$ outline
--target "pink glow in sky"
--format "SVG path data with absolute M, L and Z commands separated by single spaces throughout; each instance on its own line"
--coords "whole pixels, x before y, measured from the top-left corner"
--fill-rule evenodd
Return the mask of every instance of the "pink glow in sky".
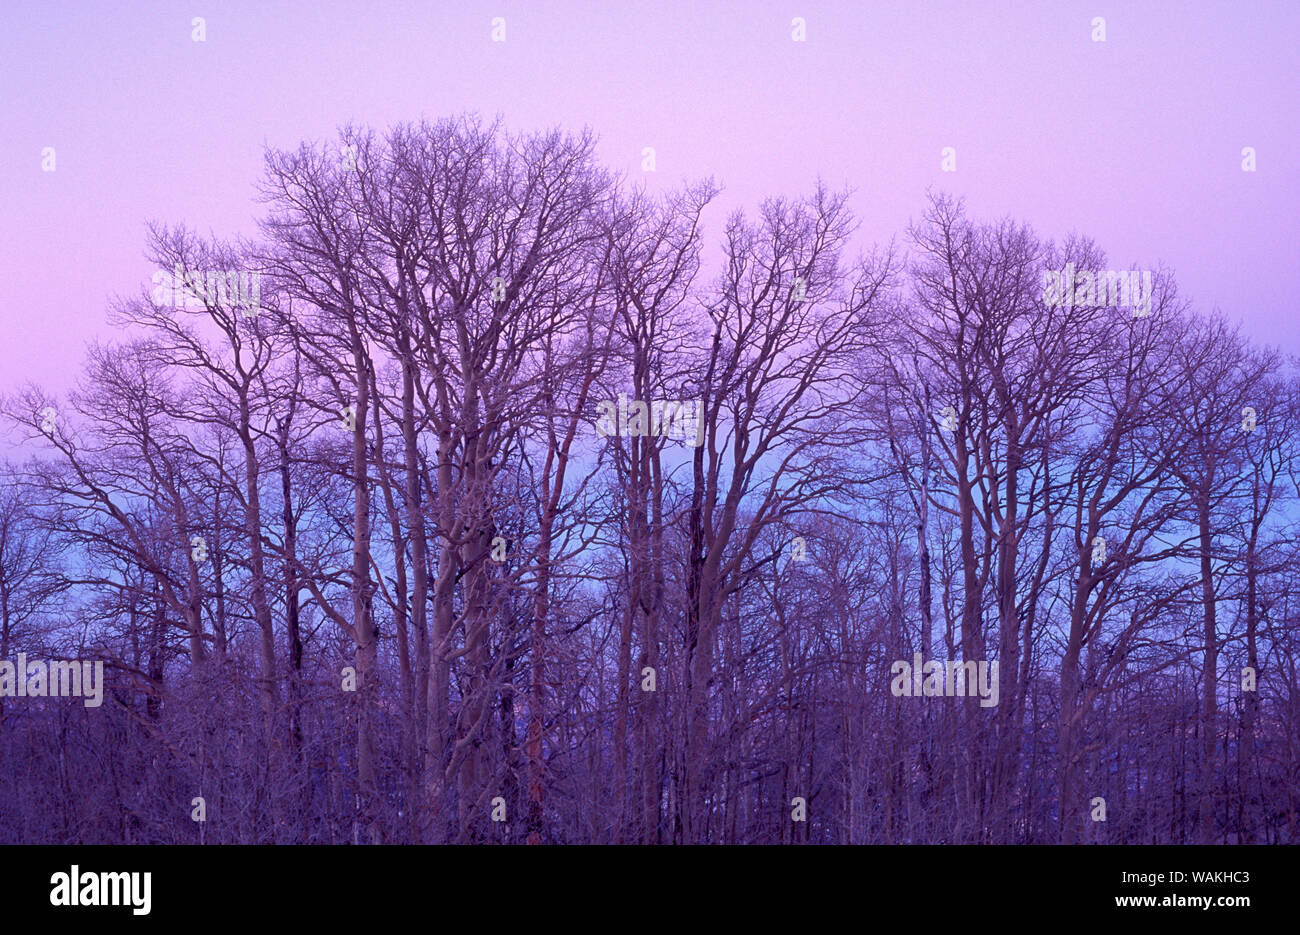
M 253 234 L 262 149 L 327 137 L 348 120 L 375 126 L 469 110 L 502 115 L 510 129 L 592 126 L 607 165 L 655 187 L 713 174 L 727 190 L 705 217 L 715 240 L 727 211 L 766 195 L 808 192 L 819 174 L 835 185 L 852 185 L 865 244 L 889 241 L 921 210 L 927 186 L 964 195 L 975 219 L 1010 215 L 1055 238 L 1076 230 L 1096 239 L 1116 266 L 1168 264 L 1198 308 L 1220 308 L 1257 337 L 1300 352 L 1293 316 L 1300 287 L 1300 135 L 1297 131 L 1300 3 L 919 2 L 633 3 L 526 2 L 456 3 L 30 3 L 7 0 L 0 9 L 0 264 L 5 279 L 0 393 L 30 379 L 61 392 L 80 364 L 86 339 L 113 336 L 104 316 L 109 296 L 139 291 L 153 270 L 141 258 L 146 219 L 183 223 L 222 235 Z M 940 151 L 957 149 L 957 172 L 941 172 Z M 642 148 L 656 149 L 656 173 L 642 173 Z M 1257 152 L 1257 172 L 1242 172 L 1242 148 Z M 506 42 L 492 42 L 492 18 L 506 19 Z M 1106 42 L 1093 42 L 1091 21 L 1106 19 Z M 806 20 L 806 42 L 791 40 L 795 16 Z M 193 42 L 191 19 L 205 19 L 206 41 Z M 56 171 L 42 171 L 43 148 L 55 148 Z

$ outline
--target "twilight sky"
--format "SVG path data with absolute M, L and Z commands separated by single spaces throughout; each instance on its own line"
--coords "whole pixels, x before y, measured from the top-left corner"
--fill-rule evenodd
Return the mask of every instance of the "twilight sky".
M 108 296 L 137 292 L 153 272 L 141 256 L 147 218 L 223 234 L 252 233 L 262 148 L 327 137 L 349 120 L 376 126 L 470 110 L 502 115 L 510 129 L 592 126 L 606 165 L 655 187 L 713 174 L 727 189 L 707 215 L 707 237 L 715 243 L 726 211 L 768 195 L 806 192 L 819 174 L 834 185 L 852 184 L 864 243 L 886 242 L 922 211 L 927 186 L 964 195 L 973 218 L 1012 216 L 1055 238 L 1074 230 L 1093 236 L 1116 268 L 1166 263 L 1175 269 L 1182 292 L 1203 309 L 1220 308 L 1258 338 L 1300 353 L 1294 318 L 1300 287 L 1300 2 L 1050 2 L 876 2 L 672 2 L 384 2 L 2 2 L 0 23 L 0 273 L 5 276 L 0 394 L 30 379 L 61 393 L 80 364 L 87 338 L 112 336 L 104 315 Z M 957 172 L 940 171 L 941 149 L 957 149 Z M 1241 149 L 1256 149 L 1257 172 L 1242 172 Z M 642 148 L 656 149 L 656 173 L 642 172 Z M 192 41 L 192 17 L 204 17 L 207 41 Z M 492 18 L 506 20 L 506 42 L 492 42 Z M 1105 17 L 1106 42 L 1092 41 L 1092 19 Z M 791 40 L 795 16 L 806 21 L 806 42 Z M 55 148 L 55 172 L 42 171 L 43 148 Z

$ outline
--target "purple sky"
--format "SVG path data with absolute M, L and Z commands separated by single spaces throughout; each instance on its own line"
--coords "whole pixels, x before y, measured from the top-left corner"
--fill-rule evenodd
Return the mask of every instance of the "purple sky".
M 5 278 L 0 394 L 29 379 L 61 392 L 80 363 L 86 338 L 111 334 L 104 317 L 107 296 L 137 291 L 153 271 L 141 260 L 145 219 L 184 223 L 219 234 L 252 233 L 262 148 L 329 136 L 349 119 L 375 126 L 469 110 L 502 115 L 511 129 L 593 126 L 607 165 L 655 187 L 712 174 L 728 189 L 707 217 L 712 241 L 730 207 L 809 190 L 819 173 L 834 185 L 852 184 L 865 242 L 886 241 L 921 212 L 927 186 L 963 194 L 977 219 L 1010 214 L 1052 237 L 1076 230 L 1094 237 L 1116 267 L 1166 262 L 1195 303 L 1243 319 L 1250 333 L 1297 353 L 1294 298 L 1300 291 L 1299 2 L 847 2 L 552 2 L 56 3 L 3 1 L 0 8 L 0 266 Z M 940 151 L 957 148 L 957 172 L 940 172 Z M 1258 172 L 1241 171 L 1242 147 L 1257 149 Z M 641 150 L 656 149 L 657 173 L 641 172 Z M 506 42 L 491 41 L 491 19 L 506 18 Z M 1107 41 L 1093 43 L 1091 20 L 1105 16 Z M 794 16 L 806 19 L 807 41 L 791 41 Z M 57 171 L 42 172 L 41 151 L 55 147 Z M 190 39 L 194 16 L 206 19 L 206 42 Z

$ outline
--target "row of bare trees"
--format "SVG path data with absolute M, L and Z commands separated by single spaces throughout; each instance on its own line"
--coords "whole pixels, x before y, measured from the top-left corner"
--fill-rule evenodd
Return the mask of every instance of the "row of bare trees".
M 84 374 L 65 399 L 17 387 L 3 407 L 24 456 L 6 467 L 0 499 L 0 658 L 100 659 L 108 669 L 105 704 L 0 697 L 0 839 L 33 842 L 1295 842 L 1300 788 L 1300 563 L 1296 538 L 1300 389 L 1295 363 L 1246 340 L 1220 317 L 1192 312 L 1167 271 L 1156 274 L 1149 315 L 1093 302 L 1047 302 L 1044 271 L 1109 265 L 1091 240 L 1049 242 L 1015 222 L 975 223 L 953 199 L 935 195 L 900 249 L 850 259 L 855 227 L 847 195 L 823 188 L 726 219 L 720 263 L 705 263 L 702 219 L 719 190 L 711 179 L 652 196 L 599 167 L 590 134 L 517 134 L 469 116 L 377 132 L 349 127 L 336 143 L 267 154 L 260 237 L 240 244 L 203 239 L 182 228 L 150 227 L 148 259 L 164 271 L 240 271 L 260 277 L 259 300 L 185 276 L 186 298 L 143 292 L 112 307 L 121 339 L 91 348 Z M 923 659 L 997 661 L 999 698 L 894 696 L 891 663 Z M 666 400 L 698 418 L 679 439 L 658 418 Z M 623 397 L 618 433 L 596 431 L 597 407 Z

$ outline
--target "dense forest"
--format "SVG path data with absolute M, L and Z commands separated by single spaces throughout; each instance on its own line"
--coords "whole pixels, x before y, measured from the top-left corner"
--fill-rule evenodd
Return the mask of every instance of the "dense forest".
M 0 690 L 0 842 L 28 843 L 1296 843 L 1300 789 L 1300 557 L 1297 553 L 1300 381 L 1295 361 L 1245 338 L 1224 314 L 1194 307 L 1165 268 L 1132 277 L 1082 234 L 1053 242 L 1016 220 L 980 221 L 956 198 L 932 193 L 893 246 L 859 255 L 851 195 L 820 185 L 802 198 L 774 197 L 708 231 L 701 222 L 721 187 L 707 179 L 655 194 L 601 167 L 590 132 L 517 133 L 472 115 L 267 152 L 256 238 L 231 243 L 162 223 L 150 225 L 144 254 L 160 274 L 108 309 L 115 340 L 92 344 L 73 388 L 60 397 L 6 374 L 3 406 L 11 452 L 0 482 L 0 659 L 102 662 L 103 703 Z M 994 694 L 898 690 L 897 664 L 919 661 L 992 674 Z

